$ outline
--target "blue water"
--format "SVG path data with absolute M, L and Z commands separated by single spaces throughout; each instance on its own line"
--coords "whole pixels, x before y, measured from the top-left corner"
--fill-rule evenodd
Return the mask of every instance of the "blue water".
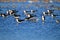
M 34 13 L 36 14 L 38 19 L 40 19 L 37 22 L 25 21 L 19 24 L 17 23 L 13 16 L 8 16 L 7 18 L 0 17 L 0 40 L 60 40 L 60 23 L 57 24 L 55 21 L 56 19 L 60 19 L 60 16 L 56 17 L 56 19 L 51 18 L 50 16 L 46 16 L 46 19 L 44 24 L 42 23 L 41 16 L 42 16 L 42 12 L 47 10 L 47 9 L 53 9 L 50 7 L 50 5 L 54 4 L 53 5 L 56 5 L 56 6 L 60 7 L 60 5 L 59 5 L 60 3 L 58 3 L 56 2 L 56 3 L 50 3 L 50 4 L 47 4 L 47 3 L 39 3 L 40 2 L 32 3 L 31 4 L 27 2 L 20 2 L 20 3 L 15 2 L 15 3 L 9 2 L 9 3 L 7 2 L 7 3 L 4 3 L 2 2 L 0 3 L 0 8 L 2 11 L 0 11 L 1 14 L 3 12 L 3 13 L 6 13 L 7 10 L 11 9 L 12 10 L 12 9 L 18 10 L 19 12 L 17 14 L 20 14 L 21 16 L 20 18 L 23 18 L 24 20 L 25 16 L 23 12 L 23 10 L 31 10 L 32 9 L 32 10 L 39 10 L 37 12 Z M 60 10 L 57 10 L 55 9 L 54 14 L 57 14 L 60 15 Z M 47 5 L 49 6 L 47 7 Z M 12 5 L 14 5 L 12 6 Z M 13 6 L 15 6 L 13 7 Z M 36 5 L 37 5 L 37 6 Z

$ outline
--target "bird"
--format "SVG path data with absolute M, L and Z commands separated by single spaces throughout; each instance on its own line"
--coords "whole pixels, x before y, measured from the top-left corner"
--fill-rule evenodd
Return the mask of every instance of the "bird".
M 45 16 L 43 15 L 42 15 L 42 22 L 43 24 L 45 20 Z
M 29 20 L 30 18 L 31 17 L 27 17 L 26 19 L 25 17 L 25 20 Z
M 31 18 L 32 17 L 34 16 L 31 14 L 26 14 L 26 16 Z
M 51 14 L 51 17 L 54 18 L 57 16 L 60 16 L 60 15 Z
M 31 10 L 31 13 L 34 13 L 38 10 Z
M 25 13 L 23 14 L 27 14 L 26 10 L 22 11 Z
M 17 13 L 19 11 L 15 10 L 11 10 L 14 12 L 12 13 Z
M 25 20 L 29 20 L 34 17 L 36 17 L 36 15 L 28 13 L 26 13 L 25 9 L 24 12 L 27 17 L 26 16 Z
M 45 16 L 49 14 L 47 12 L 43 12 L 44 17 Z
M 13 14 L 14 18 L 19 18 L 21 15 L 14 14 L 14 16 Z
M 56 20 L 56 23 L 60 23 L 60 20 Z
M 50 15 L 52 14 L 54 10 L 47 10 L 49 16 Z
M 24 9 L 24 13 L 27 17 L 31 17 L 36 16 L 36 15 L 29 13 L 27 13 Z
M 24 19 L 29 20 L 31 18 L 36 17 L 36 15 L 30 14 L 26 14 L 27 17 Z
M 8 15 L 1 13 L 0 16 L 4 18 L 8 16 Z
M 25 14 L 27 17 L 36 17 L 37 15 L 29 13 Z
M 12 15 L 13 13 L 12 14 L 13 11 L 12 10 L 8 10 L 7 13 L 8 15 Z
M 12 15 L 16 13 L 17 12 L 19 11 L 13 10 L 8 10 L 7 13 L 8 15 Z
M 17 23 L 20 23 L 24 21 L 24 20 L 17 18 L 16 19 Z

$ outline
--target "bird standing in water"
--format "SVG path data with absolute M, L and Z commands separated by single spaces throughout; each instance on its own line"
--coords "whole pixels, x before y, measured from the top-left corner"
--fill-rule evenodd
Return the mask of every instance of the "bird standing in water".
M 52 14 L 54 10 L 47 10 L 49 16 L 50 15 Z
M 45 16 L 43 15 L 42 15 L 42 22 L 43 24 L 45 20 Z
M 21 15 L 14 14 L 14 16 L 13 14 L 14 18 L 19 18 L 20 16 Z
M 8 10 L 7 13 L 9 15 L 13 15 L 17 12 L 19 11 L 13 10 Z
M 4 18 L 8 16 L 9 15 L 1 13 L 0 16 Z
M 35 22 L 39 19 L 36 19 L 36 15 L 28 13 L 24 10 L 24 12 L 27 17 L 26 16 L 25 20 L 33 21 L 31 22 Z M 31 12 L 36 12 L 32 10 L 31 10 Z
M 47 12 L 43 12 L 44 17 L 45 16 L 49 14 Z
M 18 23 L 20 23 L 25 20 L 19 19 L 20 15 L 15 14 L 13 15 L 17 22 Z
M 34 17 L 36 17 L 36 15 L 30 14 L 26 14 L 27 18 L 24 19 L 27 20 L 28 20 Z
M 51 17 L 54 18 L 57 16 L 60 16 L 60 15 L 51 14 Z
M 22 20 L 18 18 L 16 18 L 17 23 L 20 23 L 24 21 L 25 20 Z
M 27 13 L 24 9 L 24 14 L 28 17 L 24 19 L 29 20 L 31 18 L 36 16 L 37 15 Z

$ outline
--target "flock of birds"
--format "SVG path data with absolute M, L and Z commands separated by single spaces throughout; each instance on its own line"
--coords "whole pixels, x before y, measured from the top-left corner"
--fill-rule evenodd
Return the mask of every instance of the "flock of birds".
M 30 20 L 35 21 L 39 19 L 36 19 L 36 15 L 33 14 L 38 10 L 31 10 L 29 11 L 25 10 L 23 11 L 26 16 L 25 19 L 20 19 L 20 16 L 22 15 L 15 14 L 19 11 L 13 10 L 9 10 L 5 13 L 7 14 L 0 13 L 0 16 L 4 18 L 9 16 L 10 15 L 14 16 L 14 18 L 15 18 L 17 23 L 20 23 L 26 20 L 28 20 L 32 21 Z M 43 14 L 41 19 L 43 24 L 45 21 L 45 16 L 52 16 L 50 17 L 55 18 L 56 16 L 60 16 L 58 15 L 53 14 L 54 10 L 47 10 L 47 12 L 42 12 L 42 14 Z M 56 20 L 56 23 L 60 23 L 60 20 Z M 30 12 L 32 13 L 29 13 Z
M 43 12 L 42 19 L 43 24 L 45 20 L 45 16 L 48 15 L 46 16 L 51 16 L 52 18 L 56 18 L 56 16 L 60 16 L 60 15 L 53 14 L 54 10 L 47 10 L 47 12 Z M 60 20 L 58 19 L 57 18 L 56 23 L 60 23 Z

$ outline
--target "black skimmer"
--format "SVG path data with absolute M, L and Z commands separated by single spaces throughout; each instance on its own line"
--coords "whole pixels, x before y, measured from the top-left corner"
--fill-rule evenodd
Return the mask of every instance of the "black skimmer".
M 47 12 L 43 12 L 44 17 L 45 16 L 49 14 Z
M 36 16 L 36 15 L 31 14 L 27 14 L 27 18 L 24 19 L 27 20 L 28 20 L 36 22 L 37 21 Z
M 26 10 L 24 10 L 24 14 L 27 14 Z
M 45 20 L 45 16 L 43 15 L 42 15 L 42 22 L 43 24 Z
M 26 14 L 26 16 L 31 18 L 32 17 L 36 16 L 37 15 L 30 14 Z
M 20 16 L 21 15 L 14 14 L 14 16 L 13 14 L 14 18 L 19 18 Z
M 27 17 L 26 19 L 25 17 L 25 20 L 29 20 L 30 18 L 31 17 Z
M 60 15 L 51 14 L 51 17 L 54 18 L 57 16 L 60 16 Z
M 13 10 L 8 10 L 7 13 L 8 15 L 12 15 L 16 13 L 17 12 L 19 11 Z
M 0 16 L 4 18 L 8 16 L 9 15 L 3 14 L 1 12 Z
M 36 16 L 36 15 L 28 13 L 24 10 L 24 14 L 28 17 L 31 17 Z
M 18 18 L 16 18 L 17 23 L 20 23 L 24 21 L 25 20 L 22 20 Z
M 25 20 L 29 20 L 34 17 L 36 17 L 36 15 L 32 14 L 26 13 L 25 9 L 24 12 L 27 17 L 26 19 L 25 17 Z
M 52 14 L 54 10 L 47 10 L 49 16 L 50 15 Z
M 12 10 L 8 10 L 7 13 L 8 15 L 12 15 L 13 13 L 12 14 L 13 11 Z
M 17 13 L 19 11 L 13 10 L 12 9 L 13 13 Z
M 36 15 L 30 14 L 26 14 L 27 18 L 24 18 L 28 20 L 31 18 L 36 17 Z

